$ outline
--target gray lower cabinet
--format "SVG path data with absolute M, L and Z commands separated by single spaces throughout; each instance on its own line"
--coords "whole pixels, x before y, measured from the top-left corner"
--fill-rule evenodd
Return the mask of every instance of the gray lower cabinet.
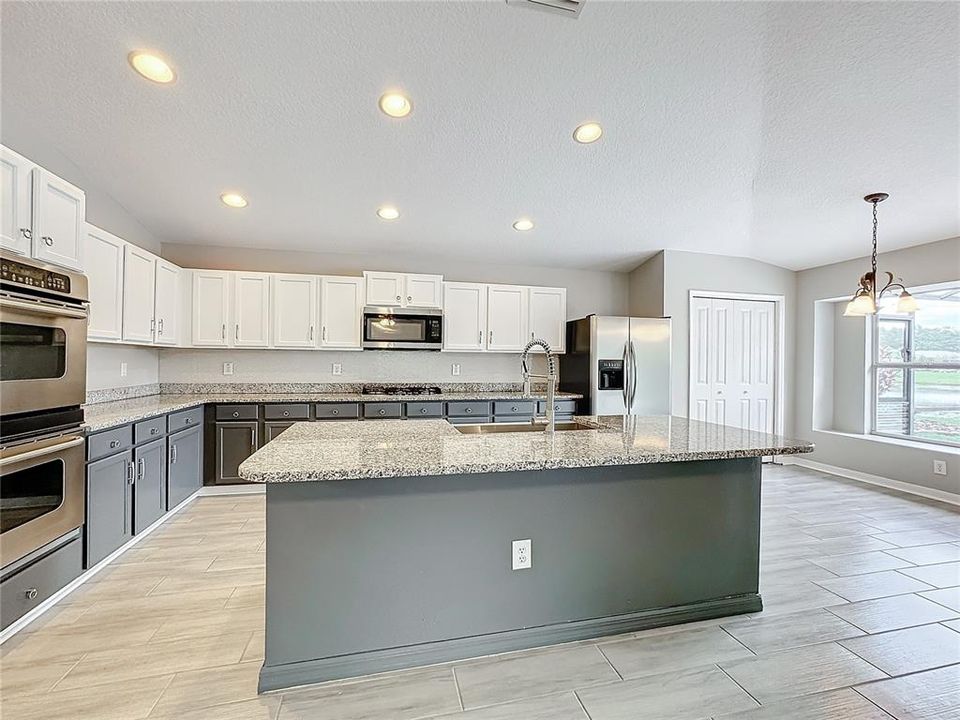
M 85 538 L 86 550 L 86 567 L 91 567 L 102 560 L 133 537 L 133 527 L 132 520 L 134 467 L 128 451 L 88 464 L 87 471 Z
M 219 422 L 215 423 L 216 443 L 215 483 L 233 483 L 242 482 L 238 472 L 239 465 L 256 450 L 259 444 L 259 421 L 246 421 L 242 422 Z
M 157 520 L 166 512 L 167 498 L 166 488 L 167 468 L 166 441 L 161 438 L 138 447 L 134 449 L 135 470 L 134 493 L 134 534 L 141 532 Z
M 25 568 L 0 580 L 0 629 L 6 628 L 12 623 L 39 605 L 80 575 L 82 571 L 82 543 L 79 537 L 75 537 Z
M 202 487 L 202 427 L 197 425 L 188 429 L 172 434 L 168 438 L 167 500 L 166 505 L 168 510 L 172 509 Z
M 264 444 L 269 442 L 276 438 L 281 433 L 295 423 L 292 422 L 266 421 L 264 424 Z

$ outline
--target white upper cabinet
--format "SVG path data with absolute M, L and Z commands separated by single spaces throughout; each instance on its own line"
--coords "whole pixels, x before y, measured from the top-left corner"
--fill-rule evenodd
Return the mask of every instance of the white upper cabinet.
M 483 351 L 486 347 L 487 303 L 487 286 L 483 284 L 446 282 L 443 288 L 444 307 L 443 324 L 443 349 L 459 351 Z
M 233 329 L 232 344 L 237 347 L 268 347 L 270 343 L 269 331 L 270 321 L 269 299 L 270 295 L 270 276 L 265 273 L 256 273 L 236 272 L 234 278 Z
M 227 326 L 229 322 L 230 288 L 230 273 L 221 271 L 193 270 L 192 317 L 192 332 L 193 344 L 199 346 L 227 346 Z
M 35 167 L 32 172 L 33 179 L 32 202 L 32 256 L 39 260 L 82 271 L 85 225 L 85 196 L 82 190 L 39 167 Z
M 362 315 L 364 303 L 364 278 L 354 277 L 322 277 L 321 282 L 320 310 L 321 314 L 321 347 L 328 348 L 359 349 L 361 345 L 361 337 Z
M 529 293 L 527 287 L 506 285 L 487 285 L 487 351 L 521 351 L 529 340 L 528 327 L 528 301 Z
M 370 272 L 364 271 L 364 277 L 366 288 L 366 304 L 373 306 L 403 306 L 405 288 L 404 275 L 400 273 L 378 272 Z
M 545 340 L 555 352 L 565 352 L 566 302 L 566 288 L 529 287 L 529 339 L 540 338 Z
M 123 306 L 122 339 L 127 342 L 144 343 L 153 343 L 155 323 L 154 317 L 155 275 L 156 256 L 133 245 L 125 244 L 124 249 L 123 288 Z
M 317 346 L 318 280 L 317 276 L 285 274 L 271 276 L 272 304 L 272 345 L 278 348 L 313 348 Z
M 27 159 L 0 145 L 0 247 L 20 255 L 29 256 L 31 252 L 31 172 L 35 166 Z
M 366 305 L 388 307 L 434 308 L 438 309 L 442 307 L 443 284 L 441 275 L 407 274 L 400 273 L 365 271 L 364 278 L 366 285 Z
M 442 308 L 443 288 L 442 276 L 437 275 L 407 274 L 405 278 L 405 291 L 403 297 L 404 307 L 425 308 Z
M 87 224 L 85 253 L 87 269 L 90 309 L 88 323 L 88 339 L 95 340 L 120 341 L 122 337 L 124 270 L 124 250 L 126 243 L 121 239 L 94 226 Z
M 155 329 L 154 340 L 156 344 L 165 345 L 177 345 L 179 338 L 179 310 L 178 303 L 180 295 L 179 285 L 180 279 L 180 267 L 158 258 L 156 262 L 154 315 L 155 321 Z

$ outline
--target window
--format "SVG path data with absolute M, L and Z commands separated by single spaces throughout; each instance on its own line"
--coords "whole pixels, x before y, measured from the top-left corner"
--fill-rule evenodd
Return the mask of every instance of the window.
M 960 285 L 913 293 L 921 309 L 913 315 L 896 314 L 896 297 L 882 303 L 874 319 L 873 388 L 873 430 L 874 434 L 909 438 L 928 442 L 960 446 Z

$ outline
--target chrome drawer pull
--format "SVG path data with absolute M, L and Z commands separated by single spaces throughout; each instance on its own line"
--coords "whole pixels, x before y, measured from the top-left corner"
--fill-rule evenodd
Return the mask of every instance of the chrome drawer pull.
M 37 598 L 38 592 L 37 588 L 30 588 L 25 591 L 25 597 L 29 600 L 33 600 Z

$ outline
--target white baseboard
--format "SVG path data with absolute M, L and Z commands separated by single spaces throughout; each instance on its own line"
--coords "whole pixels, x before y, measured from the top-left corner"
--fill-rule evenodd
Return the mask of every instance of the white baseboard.
M 132 539 L 109 555 L 93 567 L 83 572 L 79 576 L 36 607 L 11 624 L 0 633 L 0 645 L 31 624 L 65 598 L 108 566 L 117 558 L 138 544 L 186 507 L 201 494 L 203 490 L 199 490 L 187 498 L 152 524 L 136 535 Z
M 199 495 L 204 496 L 245 495 L 265 494 L 265 484 L 254 483 L 245 484 L 214 486 L 205 486 L 199 491 Z
M 782 464 L 791 464 L 869 484 L 896 490 L 906 493 L 954 505 L 960 506 L 960 494 L 952 493 L 932 488 L 928 488 L 918 485 L 871 474 L 818 462 L 795 456 L 781 456 Z

